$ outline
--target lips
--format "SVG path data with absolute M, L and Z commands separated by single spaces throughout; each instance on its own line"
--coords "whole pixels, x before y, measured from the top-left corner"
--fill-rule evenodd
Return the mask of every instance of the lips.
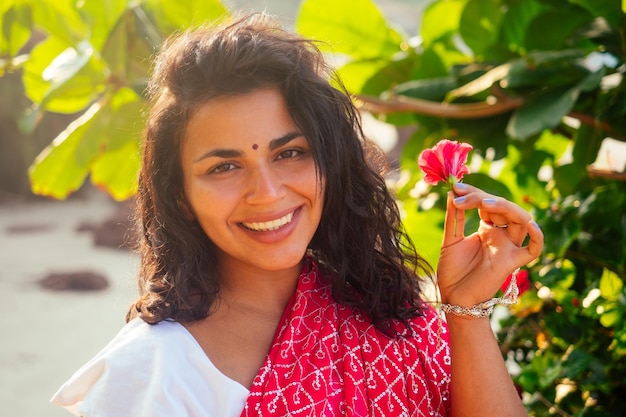
M 247 229 L 254 231 L 264 232 L 269 231 L 275 231 L 288 224 L 292 221 L 295 212 L 291 212 L 280 218 L 269 221 L 263 222 L 245 222 L 241 224 Z

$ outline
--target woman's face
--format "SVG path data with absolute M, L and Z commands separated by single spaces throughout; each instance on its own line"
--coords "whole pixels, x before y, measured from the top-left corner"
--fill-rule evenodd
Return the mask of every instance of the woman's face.
M 188 124 L 183 142 L 181 156 L 185 194 L 189 211 L 218 249 L 219 268 L 223 271 L 236 271 L 243 267 L 269 271 L 300 269 L 300 263 L 320 221 L 323 203 L 323 185 L 318 178 L 314 159 L 308 143 L 291 118 L 282 95 L 276 89 L 258 89 L 246 94 L 209 100 L 198 108 Z

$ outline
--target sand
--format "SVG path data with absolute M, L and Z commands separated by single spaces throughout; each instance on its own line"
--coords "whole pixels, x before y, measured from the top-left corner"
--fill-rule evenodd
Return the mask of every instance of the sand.
M 109 197 L 94 190 L 85 197 L 62 201 L 20 202 L 0 205 L 0 293 L 3 297 L 0 306 L 0 416 L 25 417 L 61 417 L 70 415 L 64 410 L 50 404 L 49 399 L 60 385 L 79 367 L 100 350 L 124 324 L 124 314 L 136 291 L 135 274 L 138 260 L 129 250 L 100 247 L 93 244 L 93 234 L 89 231 L 76 231 L 86 223 L 98 223 L 115 213 L 117 206 Z M 109 280 L 109 288 L 98 291 L 53 291 L 42 288 L 38 281 L 51 272 L 63 273 L 88 270 L 102 275 Z

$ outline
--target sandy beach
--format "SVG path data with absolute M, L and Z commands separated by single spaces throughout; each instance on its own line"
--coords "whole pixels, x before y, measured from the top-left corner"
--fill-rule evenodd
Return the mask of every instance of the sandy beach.
M 2 335 L 0 352 L 0 415 L 19 417 L 57 417 L 70 416 L 67 412 L 49 403 L 49 399 L 60 385 L 80 366 L 101 349 L 123 325 L 125 312 L 136 291 L 136 256 L 127 250 L 95 246 L 92 232 L 83 229 L 86 224 L 97 224 L 115 213 L 118 207 L 107 195 L 89 189 L 87 194 L 65 201 L 12 202 L 0 204 L 0 292 L 4 296 L 0 307 L 0 331 Z M 95 291 L 55 291 L 43 288 L 39 281 L 51 273 L 72 273 L 88 270 L 105 277 L 109 282 L 108 288 Z

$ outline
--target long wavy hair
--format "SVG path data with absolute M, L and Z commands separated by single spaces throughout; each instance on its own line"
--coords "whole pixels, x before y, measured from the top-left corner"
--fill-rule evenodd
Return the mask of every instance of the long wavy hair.
M 185 323 L 208 317 L 219 290 L 214 245 L 195 221 L 184 215 L 185 202 L 180 156 L 182 142 L 187 124 L 200 105 L 214 98 L 248 93 L 259 88 L 276 88 L 284 97 L 291 117 L 309 142 L 319 175 L 325 182 L 325 196 L 321 221 L 309 247 L 331 284 L 336 301 L 365 311 L 376 326 L 387 327 L 391 320 L 407 320 L 421 313 L 421 277 L 430 276 L 433 270 L 418 254 L 402 227 L 398 208 L 371 156 L 380 155 L 363 136 L 358 110 L 313 41 L 283 29 L 265 14 L 254 14 L 209 27 L 184 32 L 166 41 L 157 57 L 152 79 L 149 84 L 150 111 L 145 132 L 136 211 L 141 259 L 139 275 L 140 297 L 130 308 L 127 319 L 138 316 L 150 324 L 169 319 Z

